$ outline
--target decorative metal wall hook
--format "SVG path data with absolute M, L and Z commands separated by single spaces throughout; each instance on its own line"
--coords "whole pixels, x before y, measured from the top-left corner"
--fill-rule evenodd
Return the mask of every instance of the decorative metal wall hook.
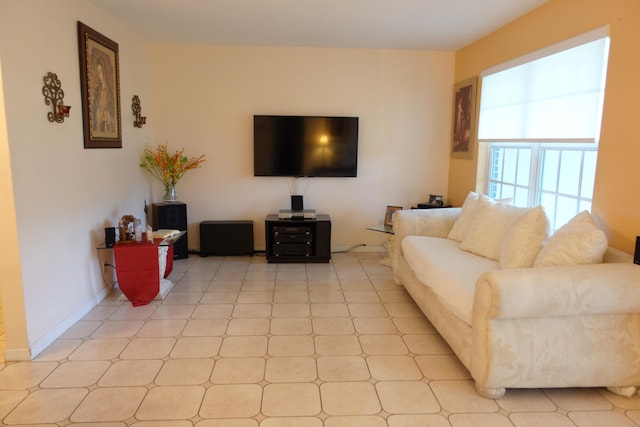
M 43 78 L 44 85 L 42 89 L 42 92 L 45 98 L 45 105 L 52 105 L 52 111 L 47 114 L 48 120 L 51 122 L 63 123 L 65 117 L 69 117 L 70 107 L 63 104 L 64 93 L 61 87 L 61 83 L 56 74 L 49 72 Z
M 135 117 L 134 123 L 133 123 L 135 127 L 141 128 L 146 122 L 146 117 L 142 116 L 141 115 L 141 109 L 140 100 L 138 96 L 134 94 L 132 101 L 132 110 Z

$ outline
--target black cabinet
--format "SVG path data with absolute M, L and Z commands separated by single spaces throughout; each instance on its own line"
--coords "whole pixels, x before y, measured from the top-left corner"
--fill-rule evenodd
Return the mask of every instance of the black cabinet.
M 268 262 L 273 263 L 324 263 L 329 262 L 331 255 L 330 251 L 331 243 L 331 223 L 329 215 L 320 214 L 314 219 L 279 219 L 278 214 L 270 214 L 265 221 L 266 245 L 266 257 Z
M 176 202 L 174 203 L 160 203 L 152 205 L 152 227 L 154 230 L 161 229 L 173 229 L 183 231 L 187 231 L 187 207 L 186 203 Z M 184 233 L 186 234 L 174 244 L 174 259 L 183 259 L 188 257 L 188 233 Z

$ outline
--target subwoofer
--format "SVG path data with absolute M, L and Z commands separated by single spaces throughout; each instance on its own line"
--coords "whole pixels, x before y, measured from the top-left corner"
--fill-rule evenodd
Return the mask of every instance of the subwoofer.
M 640 236 L 637 236 L 636 238 L 636 242 L 634 258 L 634 263 L 640 265 Z

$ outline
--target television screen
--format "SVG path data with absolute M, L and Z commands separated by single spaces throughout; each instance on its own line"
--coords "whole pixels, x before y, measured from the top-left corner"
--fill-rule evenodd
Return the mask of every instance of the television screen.
M 263 115 L 254 115 L 254 176 L 330 177 L 357 177 L 358 117 L 283 116 Z

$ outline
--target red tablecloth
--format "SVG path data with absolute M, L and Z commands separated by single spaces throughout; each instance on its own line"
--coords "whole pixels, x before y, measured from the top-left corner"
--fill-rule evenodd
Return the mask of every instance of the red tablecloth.
M 120 289 L 134 306 L 145 305 L 152 301 L 159 292 L 160 286 L 159 256 L 158 249 L 161 239 L 157 239 L 152 243 L 118 242 L 114 247 L 114 252 L 117 278 Z M 168 277 L 172 270 L 173 264 L 173 246 L 169 246 L 166 257 L 166 267 L 163 278 Z

